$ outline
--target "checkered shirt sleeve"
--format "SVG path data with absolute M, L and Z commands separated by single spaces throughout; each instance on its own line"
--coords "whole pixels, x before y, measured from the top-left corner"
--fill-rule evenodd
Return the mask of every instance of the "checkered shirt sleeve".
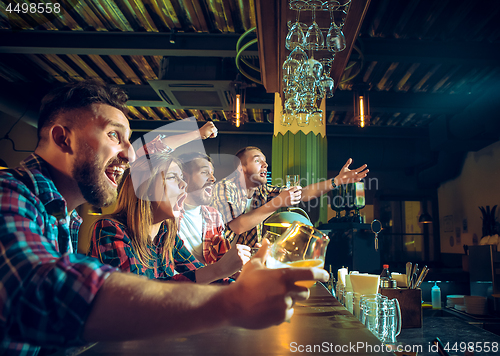
M 91 310 L 93 300 L 105 280 L 115 269 L 101 264 L 95 259 L 76 254 L 60 254 L 57 247 L 58 221 L 47 213 L 45 206 L 36 194 L 43 191 L 46 196 L 55 201 L 62 198 L 51 181 L 38 172 L 39 180 L 34 174 L 28 178 L 29 185 L 11 172 L 4 171 L 0 173 L 0 262 L 2 279 L 0 298 L 0 333 L 2 340 L 0 347 L 0 354 L 32 355 L 37 353 L 38 348 L 31 345 L 68 347 L 86 344 L 82 337 L 85 322 Z

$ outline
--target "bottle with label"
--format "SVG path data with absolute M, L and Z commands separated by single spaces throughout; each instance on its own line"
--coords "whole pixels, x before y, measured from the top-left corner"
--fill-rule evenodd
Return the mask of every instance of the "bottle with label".
M 434 286 L 431 289 L 431 295 L 432 305 L 432 309 L 441 309 L 441 291 L 439 287 L 438 285 L 437 287 L 437 281 L 436 281 Z

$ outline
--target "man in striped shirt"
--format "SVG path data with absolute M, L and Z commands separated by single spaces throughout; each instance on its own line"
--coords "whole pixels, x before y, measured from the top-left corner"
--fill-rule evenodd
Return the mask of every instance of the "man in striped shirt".
M 267 184 L 267 169 L 268 165 L 264 154 L 258 147 L 249 146 L 237 151 L 236 156 L 240 161 L 240 165 L 232 175 L 215 184 L 214 189 L 212 206 L 222 214 L 225 223 L 229 226 L 230 230 L 226 237 L 231 241 L 253 247 L 262 240 L 263 221 L 280 208 L 290 206 L 301 201 L 308 201 L 324 194 L 335 188 L 339 185 L 347 182 L 351 183 L 360 181 L 367 175 L 368 171 L 366 164 L 356 169 L 349 169 L 352 159 L 348 160 L 336 177 L 315 183 L 310 184 L 303 188 L 299 186 L 288 189 L 278 186 Z

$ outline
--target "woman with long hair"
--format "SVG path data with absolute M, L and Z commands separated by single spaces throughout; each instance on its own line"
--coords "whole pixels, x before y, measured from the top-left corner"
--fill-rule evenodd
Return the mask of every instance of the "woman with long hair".
M 185 190 L 186 184 L 183 179 L 180 163 L 170 153 L 160 152 L 143 156 L 132 163 L 120 190 L 116 207 L 113 213 L 96 222 L 92 230 L 92 237 L 88 254 L 99 259 L 104 263 L 117 267 L 125 271 L 153 278 L 194 281 L 198 283 L 208 283 L 229 276 L 238 271 L 250 259 L 250 249 L 231 249 L 216 263 L 204 267 L 187 249 L 177 234 L 177 221 L 186 195 Z

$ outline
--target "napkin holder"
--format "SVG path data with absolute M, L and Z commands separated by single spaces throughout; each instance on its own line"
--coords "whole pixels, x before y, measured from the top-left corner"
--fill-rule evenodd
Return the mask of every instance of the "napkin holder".
M 386 296 L 390 299 L 396 298 L 400 304 L 402 323 L 402 328 L 421 328 L 422 326 L 423 315 L 422 308 L 422 293 L 421 289 L 395 288 L 380 288 L 380 293 Z

